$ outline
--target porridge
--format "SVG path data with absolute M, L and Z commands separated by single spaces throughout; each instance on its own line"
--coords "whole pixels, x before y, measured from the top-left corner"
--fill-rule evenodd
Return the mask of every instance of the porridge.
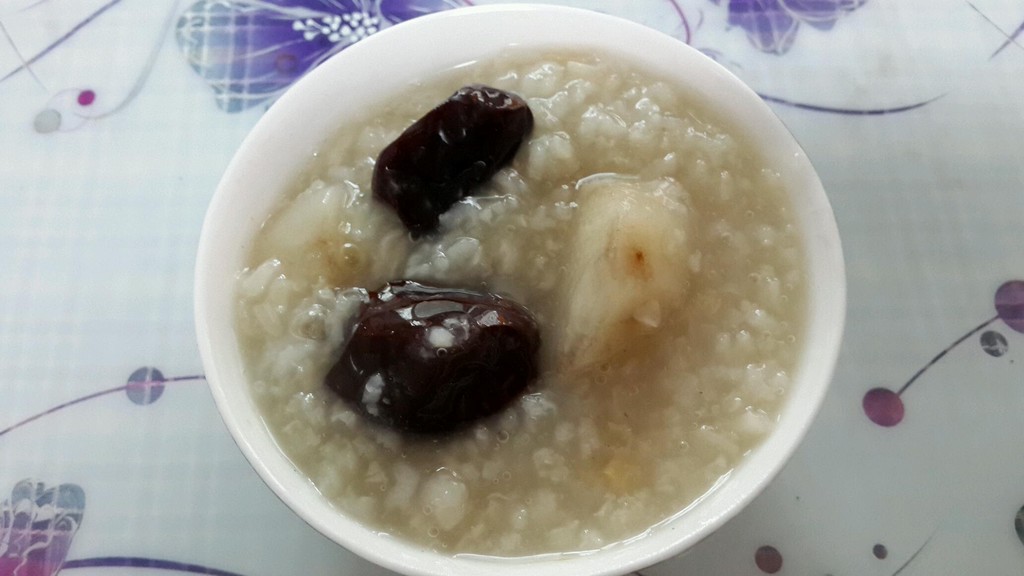
M 683 510 L 707 493 L 772 430 L 799 356 L 806 301 L 801 238 L 790 215 L 778 173 L 758 159 L 742 138 L 668 84 L 609 58 L 590 55 L 553 58 L 520 54 L 460 67 L 383 104 L 375 114 L 344 127 L 264 223 L 237 283 L 237 328 L 252 389 L 264 419 L 282 450 L 335 507 L 381 531 L 448 553 L 511 556 L 594 550 L 638 535 Z M 446 434 L 407 434 L 372 421 L 324 384 L 371 293 L 399 280 L 497 294 L 528 309 L 540 330 L 536 378 L 502 410 Z M 390 207 L 374 199 L 371 188 L 377 155 L 408 127 L 462 86 L 480 82 L 522 96 L 533 113 L 533 127 L 510 163 L 441 215 L 436 232 L 412 235 Z M 447 336 L 434 343 L 444 350 Z

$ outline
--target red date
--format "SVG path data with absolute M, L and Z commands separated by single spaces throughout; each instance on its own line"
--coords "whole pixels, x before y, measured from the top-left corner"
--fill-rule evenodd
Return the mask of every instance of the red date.
M 533 126 L 533 116 L 526 102 L 517 95 L 483 85 L 472 85 L 461 88 L 447 100 L 414 123 L 380 153 L 375 164 L 372 186 L 374 196 L 393 208 L 414 238 L 435 231 L 439 224 L 439 217 L 456 202 L 473 193 L 474 188 L 490 179 L 495 173 L 510 161 Z
M 339 359 L 326 376 L 326 384 L 362 413 L 372 419 L 400 430 L 427 433 L 450 431 L 498 411 L 520 394 L 537 375 L 537 356 L 540 340 L 537 324 L 530 312 L 516 302 L 491 293 L 439 288 L 406 281 L 388 284 L 372 295 L 360 312 L 354 330 Z

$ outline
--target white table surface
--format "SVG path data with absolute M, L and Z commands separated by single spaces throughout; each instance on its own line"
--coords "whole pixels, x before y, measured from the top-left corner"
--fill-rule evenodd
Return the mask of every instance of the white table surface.
M 386 574 L 316 534 L 280 503 L 250 469 L 222 426 L 204 382 L 193 331 L 191 288 L 194 253 L 204 209 L 234 149 L 276 95 L 310 63 L 364 34 L 422 12 L 469 3 L 452 0 L 0 0 L 0 502 L 0 576 L 188 573 L 245 576 Z M 644 576 L 871 575 L 1020 574 L 1024 568 L 1024 75 L 1023 0 L 580 0 L 565 3 L 622 15 L 670 33 L 715 57 L 765 97 L 807 150 L 830 195 L 843 239 L 849 277 L 849 319 L 834 384 L 810 434 L 781 476 L 737 518 L 684 556 L 643 571 Z M 291 23 L 297 8 L 364 18 L 361 25 L 327 27 L 312 35 L 280 80 L 243 89 L 244 73 L 229 66 L 259 47 L 239 44 L 229 26 L 233 17 L 278 18 L 278 34 L 300 33 Z M 225 67 L 197 57 L 234 47 Z

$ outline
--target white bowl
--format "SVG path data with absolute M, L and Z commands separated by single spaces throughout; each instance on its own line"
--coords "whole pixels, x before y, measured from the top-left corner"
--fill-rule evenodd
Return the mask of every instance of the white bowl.
M 357 554 L 387 568 L 410 575 L 480 576 L 490 574 L 543 576 L 623 574 L 674 556 L 706 537 L 746 506 L 779 472 L 810 426 L 829 384 L 839 348 L 845 312 L 845 276 L 837 227 L 821 183 L 803 151 L 767 105 L 737 78 L 690 46 L 638 24 L 593 12 L 551 6 L 513 5 L 468 8 L 429 15 L 382 31 L 341 52 L 299 81 L 264 115 L 237 152 L 211 202 L 202 231 L 196 266 L 196 323 L 202 360 L 216 403 L 231 434 L 257 473 L 288 506 L 318 531 Z M 314 153 L 348 117 L 376 104 L 381 96 L 406 89 L 410 83 L 463 63 L 491 55 L 510 45 L 611 53 L 663 78 L 678 79 L 680 89 L 726 119 L 730 129 L 745 134 L 769 164 L 779 168 L 802 228 L 809 275 L 809 306 L 803 354 L 776 429 L 717 488 L 683 514 L 655 528 L 647 536 L 584 555 L 505 560 L 447 556 L 404 541 L 379 534 L 334 509 L 280 450 L 262 420 L 245 378 L 233 319 L 235 282 L 259 226 Z

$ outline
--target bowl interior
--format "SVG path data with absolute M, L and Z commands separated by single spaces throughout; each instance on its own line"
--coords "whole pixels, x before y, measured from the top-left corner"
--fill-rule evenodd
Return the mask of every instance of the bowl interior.
M 654 563 L 688 548 L 729 519 L 764 488 L 780 470 L 808 428 L 827 389 L 838 352 L 845 311 L 845 280 L 838 234 L 832 212 L 816 174 L 794 139 L 761 99 L 727 71 L 691 47 L 638 24 L 592 12 L 549 6 L 513 5 L 462 9 L 426 16 L 380 32 L 339 53 L 306 76 L 273 105 L 248 136 L 228 168 L 212 200 L 203 227 L 196 267 L 196 322 L 201 355 L 217 405 L 233 437 L 256 471 L 280 498 L 313 527 L 350 550 L 388 568 L 409 574 L 578 574 L 620 574 Z M 705 103 L 733 130 L 749 135 L 766 162 L 779 168 L 803 231 L 809 278 L 806 348 L 776 430 L 715 489 L 694 506 L 640 538 L 593 553 L 563 559 L 503 560 L 446 557 L 370 531 L 332 508 L 308 480 L 286 458 L 263 423 L 245 380 L 233 319 L 235 278 L 252 246 L 252 238 L 277 201 L 334 132 L 376 104 L 381 95 L 398 92 L 436 73 L 516 46 L 556 51 L 595 51 L 634 63 L 653 75 L 675 80 L 686 97 Z

